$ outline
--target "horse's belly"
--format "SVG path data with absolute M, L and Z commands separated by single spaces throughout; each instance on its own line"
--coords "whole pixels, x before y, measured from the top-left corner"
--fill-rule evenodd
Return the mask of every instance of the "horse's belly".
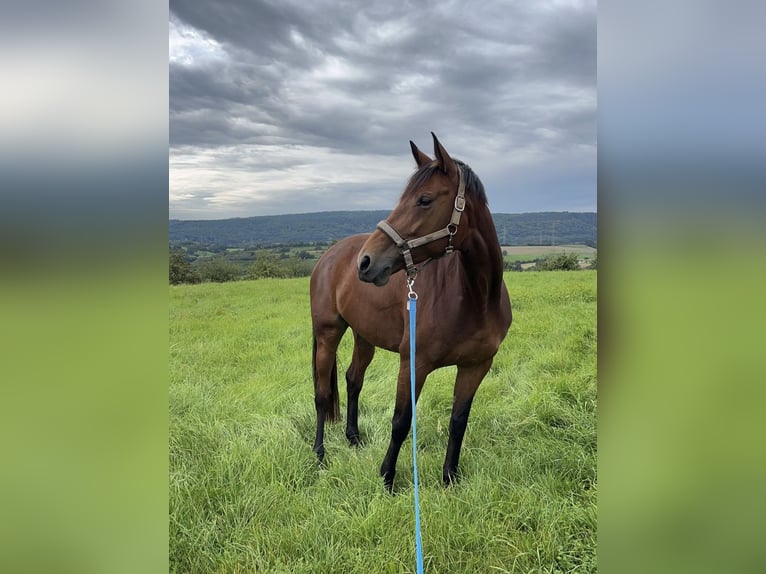
M 355 328 L 354 325 L 350 325 L 355 332 L 364 339 L 376 347 L 382 348 L 394 352 L 398 353 L 401 343 L 401 334 L 397 335 L 391 335 L 395 331 L 389 330 L 383 331 L 375 329 L 363 329 Z
M 359 307 L 355 309 L 347 309 L 345 313 L 341 311 L 342 316 L 354 332 L 373 345 L 391 351 L 398 352 L 403 336 L 403 323 L 400 312 L 394 312 L 368 307 Z

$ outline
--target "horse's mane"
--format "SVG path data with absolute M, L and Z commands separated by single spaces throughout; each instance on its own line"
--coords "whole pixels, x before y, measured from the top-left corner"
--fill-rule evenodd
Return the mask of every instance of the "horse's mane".
M 468 165 L 461 161 L 453 158 L 453 161 L 461 167 L 465 183 L 466 195 L 476 199 L 486 204 L 488 203 L 483 184 L 479 178 Z M 436 162 L 432 162 L 419 168 L 411 177 L 402 195 L 403 196 L 425 184 L 434 174 L 440 168 Z

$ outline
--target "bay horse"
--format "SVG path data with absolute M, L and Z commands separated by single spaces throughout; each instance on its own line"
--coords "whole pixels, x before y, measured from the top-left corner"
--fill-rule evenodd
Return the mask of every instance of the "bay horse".
M 334 244 L 317 262 L 310 279 L 310 300 L 313 329 L 312 361 L 317 421 L 313 450 L 321 463 L 324 459 L 324 422 L 339 419 L 339 401 L 336 351 L 345 332 L 350 326 L 354 337 L 352 360 L 346 372 L 347 394 L 346 436 L 352 445 L 359 446 L 358 402 L 366 371 L 377 347 L 399 353 L 400 361 L 390 443 L 380 471 L 387 489 L 392 490 L 400 448 L 410 430 L 412 410 L 410 384 L 409 319 L 406 307 L 408 278 L 417 278 L 418 302 L 416 376 L 416 402 L 428 374 L 440 367 L 456 365 L 457 369 L 446 456 L 443 468 L 443 481 L 446 487 L 457 480 L 459 457 L 473 398 L 512 322 L 510 298 L 504 282 L 502 254 L 483 185 L 468 165 L 450 156 L 433 133 L 434 160 L 409 141 L 417 168 L 406 186 L 397 206 L 373 233 L 352 236 Z

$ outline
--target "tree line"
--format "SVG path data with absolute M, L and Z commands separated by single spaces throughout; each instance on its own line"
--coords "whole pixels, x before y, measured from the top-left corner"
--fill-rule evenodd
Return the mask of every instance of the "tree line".
M 169 254 L 169 284 L 190 284 L 206 282 L 223 282 L 269 278 L 309 277 L 318 258 L 318 253 L 313 254 L 306 250 L 280 251 L 261 249 L 236 259 L 228 258 L 223 254 L 213 254 L 202 257 L 192 255 L 182 248 L 171 248 Z M 578 256 L 574 253 L 550 255 L 544 258 L 533 259 L 528 262 L 536 264 L 529 271 L 577 270 L 581 269 Z M 506 271 L 524 271 L 521 261 L 505 261 L 504 266 Z M 598 262 L 594 258 L 587 268 L 596 270 Z
M 317 259 L 293 255 L 282 257 L 270 250 L 258 250 L 255 257 L 250 264 L 243 264 L 232 260 L 220 255 L 198 258 L 189 255 L 183 249 L 175 248 L 170 250 L 169 259 L 169 279 L 171 284 L 211 282 L 224 282 L 247 279 L 303 277 L 310 275 Z

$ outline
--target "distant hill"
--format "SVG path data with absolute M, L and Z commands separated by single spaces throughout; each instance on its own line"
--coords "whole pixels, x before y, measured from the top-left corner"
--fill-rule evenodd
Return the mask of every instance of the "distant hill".
M 338 240 L 346 236 L 373 231 L 377 223 L 388 216 L 389 211 L 336 211 L 329 212 L 236 218 L 216 220 L 169 220 L 169 238 L 171 246 L 196 245 L 242 248 L 287 244 L 322 243 Z M 499 239 L 502 245 L 520 245 L 583 244 L 595 247 L 597 240 L 597 214 L 593 212 L 539 212 L 516 214 L 493 214 Z

